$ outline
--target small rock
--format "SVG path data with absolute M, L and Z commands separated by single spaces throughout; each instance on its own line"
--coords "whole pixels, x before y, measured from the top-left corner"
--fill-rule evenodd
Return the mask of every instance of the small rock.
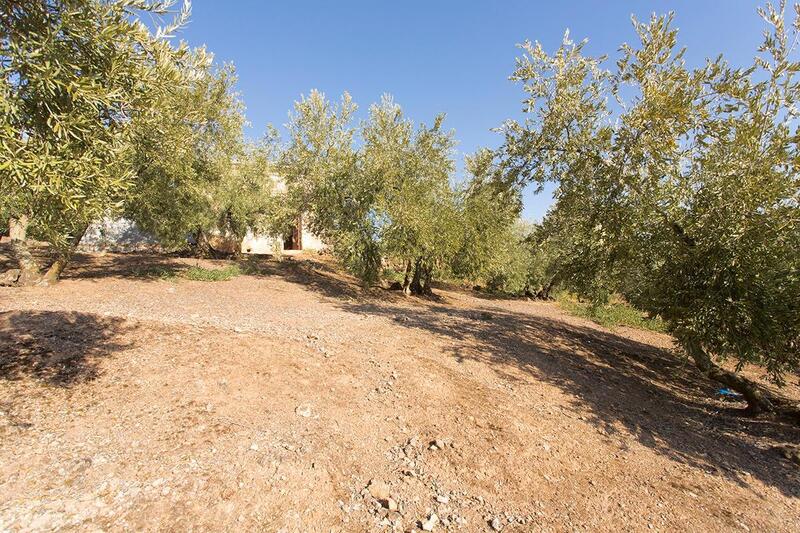
M 385 501 L 385 505 L 388 510 L 391 511 L 396 511 L 398 510 L 398 506 L 397 502 L 393 499 L 388 497 Z
M 433 531 L 434 527 L 438 522 L 438 516 L 433 512 L 428 519 L 428 520 L 422 523 L 422 529 L 425 531 Z
M 491 528 L 496 531 L 500 531 L 502 528 L 502 522 L 500 518 L 499 517 L 495 517 L 491 520 L 490 524 Z
M 450 502 L 450 498 L 448 496 L 444 495 L 439 495 L 436 497 L 436 501 L 439 503 L 446 504 Z
M 310 406 L 306 405 L 301 405 L 297 407 L 295 411 L 297 415 L 304 417 L 310 417 L 312 414 L 312 410 Z
M 390 490 L 389 485 L 383 482 L 373 479 L 368 483 L 367 489 L 373 498 L 382 502 L 390 500 Z
M 21 275 L 21 269 L 8 269 L 0 278 L 0 285 L 12 285 L 17 282 Z
M 435 439 L 433 442 L 434 445 L 440 449 L 444 449 L 445 445 L 444 441 L 440 439 Z
M 254 442 L 254 443 L 251 444 L 250 449 L 250 450 L 257 451 L 259 450 L 259 448 L 258 444 Z

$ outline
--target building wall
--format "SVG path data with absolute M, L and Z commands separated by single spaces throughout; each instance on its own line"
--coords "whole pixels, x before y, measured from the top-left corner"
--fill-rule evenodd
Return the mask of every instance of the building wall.
M 90 225 L 79 246 L 79 250 L 94 252 L 104 251 L 119 252 L 129 252 L 155 250 L 160 248 L 155 238 L 139 229 L 135 223 L 129 219 L 105 217 L 101 220 Z M 251 254 L 271 254 L 275 252 L 275 247 L 278 243 L 283 251 L 284 236 L 274 236 L 255 234 L 249 229 L 240 246 L 241 252 Z M 301 226 L 301 242 L 302 250 L 320 251 L 325 248 L 324 243 L 315 235 L 309 231 L 305 224 Z M 277 192 L 286 192 L 285 182 L 280 176 L 270 175 Z
M 326 246 L 319 238 L 319 237 L 309 231 L 305 224 L 302 229 L 302 249 L 312 251 L 320 251 L 325 250 Z
M 248 254 L 274 254 L 276 241 L 281 244 L 281 249 L 283 248 L 282 239 L 278 237 L 259 235 L 255 234 L 249 229 L 241 244 L 241 252 Z
M 276 244 L 280 244 L 280 250 L 285 250 L 283 236 L 272 236 L 255 234 L 249 229 L 241 244 L 241 252 L 247 254 L 270 254 L 274 253 Z M 305 251 L 322 251 L 326 247 L 324 243 L 304 225 L 302 229 L 301 249 Z
M 78 249 L 82 251 L 97 252 L 101 251 L 122 252 L 149 251 L 160 249 L 158 242 L 150 235 L 140 230 L 134 222 L 128 219 L 106 217 L 101 220 L 94 222 L 89 226 L 80 243 Z
M 155 238 L 139 229 L 133 221 L 123 218 L 111 218 L 107 217 L 90 225 L 79 245 L 79 250 L 86 252 L 99 252 L 103 251 L 127 253 L 141 251 L 155 251 L 161 249 Z M 275 245 L 280 243 L 280 250 L 284 249 L 284 240 L 282 236 L 272 236 L 255 234 L 249 229 L 240 246 L 241 253 L 250 254 L 273 254 L 275 250 Z M 325 244 L 304 225 L 302 229 L 302 250 L 320 251 L 325 248 Z M 219 243 L 212 243 L 216 249 Z

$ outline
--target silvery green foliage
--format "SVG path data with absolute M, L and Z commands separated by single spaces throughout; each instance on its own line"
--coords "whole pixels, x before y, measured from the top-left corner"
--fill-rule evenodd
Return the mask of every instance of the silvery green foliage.
M 369 117 L 358 130 L 351 123 L 356 106 L 346 93 L 337 106 L 327 100 L 323 94 L 314 91 L 296 103 L 288 125 L 290 139 L 281 159 L 280 172 L 285 177 L 288 187 L 285 200 L 294 213 L 304 212 L 312 230 L 328 243 L 348 268 L 367 284 L 377 281 L 384 263 L 392 262 L 419 272 L 422 286 L 429 281 L 434 272 L 446 269 L 458 243 L 455 194 L 449 182 L 454 168 L 452 157 L 453 135 L 442 128 L 443 116 L 436 117 L 432 125 L 415 127 L 403 114 L 399 106 L 388 96 L 369 108 Z M 361 136 L 358 149 L 355 145 L 357 132 Z
M 60 247 L 66 246 L 73 234 L 80 233 L 87 224 L 120 207 L 122 199 L 136 177 L 129 163 L 131 124 L 140 117 L 154 114 L 162 96 L 184 81 L 182 65 L 188 63 L 185 46 L 174 47 L 167 38 L 187 20 L 189 12 L 188 2 L 178 14 L 171 14 L 172 2 L 79 0 L 67 2 L 55 0 L 24 0 L 0 3 L 0 215 L 7 217 L 28 217 L 33 234 Z M 145 13 L 149 19 L 166 21 L 162 27 L 151 30 L 139 20 Z
M 515 294 L 525 292 L 528 288 L 527 272 L 530 255 L 526 242 L 527 232 L 518 219 L 522 206 L 520 190 L 503 182 L 497 172 L 494 153 L 487 149 L 482 149 L 466 159 L 466 168 L 471 178 L 461 189 L 458 195 L 461 233 L 459 249 L 452 262 L 453 276 L 485 285 L 493 290 Z
M 415 128 L 413 123 L 403 115 L 402 110 L 389 96 L 384 96 L 380 103 L 371 106 L 368 121 L 361 127 L 364 145 L 361 155 L 361 169 L 367 182 L 375 185 L 377 192 L 372 212 L 375 221 L 377 238 L 384 253 L 390 260 L 405 267 L 412 266 L 413 274 L 418 274 L 422 285 L 413 289 L 428 293 L 431 277 L 446 270 L 459 245 L 459 219 L 454 191 L 449 182 L 454 170 L 453 152 L 453 133 L 443 128 L 444 115 L 437 116 L 431 126 L 422 124 Z
M 249 228 L 263 230 L 263 219 L 269 211 L 274 183 L 271 178 L 271 137 L 256 145 L 247 145 L 243 138 L 243 106 L 234 89 L 236 79 L 233 67 L 228 65 L 216 69 L 209 63 L 192 66 L 188 83 L 171 91 L 160 100 L 160 113 L 155 117 L 143 117 L 135 122 L 131 141 L 133 167 L 137 178 L 125 197 L 125 213 L 168 248 L 186 247 L 187 235 L 202 232 L 208 234 L 220 233 L 240 241 Z M 204 55 L 204 50 L 196 50 L 191 54 Z
M 759 10 L 767 25 L 764 41 L 751 67 L 734 69 L 720 56 L 695 69 L 686 66 L 671 16 L 653 16 L 647 23 L 634 22 L 638 43 L 623 45 L 616 65 L 607 71 L 605 59 L 584 56 L 584 43 L 573 43 L 567 34 L 556 52 L 548 55 L 540 44 L 525 43 L 511 79 L 519 83 L 526 94 L 523 104 L 527 117 L 524 122 L 509 121 L 501 128 L 506 140 L 499 154 L 505 179 L 511 182 L 556 183 L 555 206 L 549 217 L 560 241 L 565 282 L 587 295 L 600 298 L 615 290 L 639 307 L 664 318 L 671 332 L 690 353 L 708 352 L 723 360 L 764 365 L 775 380 L 800 364 L 800 184 L 797 142 L 798 61 L 797 56 L 798 16 L 787 28 L 782 5 Z

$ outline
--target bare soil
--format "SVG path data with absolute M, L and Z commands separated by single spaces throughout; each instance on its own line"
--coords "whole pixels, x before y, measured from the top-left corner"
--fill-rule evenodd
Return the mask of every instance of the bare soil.
M 742 403 L 725 401 L 711 384 L 673 351 L 669 336 L 629 329 L 609 330 L 563 313 L 555 304 L 490 298 L 466 291 L 440 288 L 435 299 L 406 298 L 380 288 L 367 293 L 323 259 L 299 256 L 278 263 L 264 259 L 250 262 L 247 275 L 213 283 L 147 276 L 192 265 L 196 261 L 152 255 L 81 255 L 60 284 L 49 288 L 0 288 L 0 530 L 228 531 L 406 531 L 432 525 L 434 530 L 574 531 L 591 530 L 718 531 L 798 531 L 800 527 L 800 468 L 782 455 L 778 447 L 800 443 L 799 429 L 776 419 L 741 417 Z M 798 398 L 798 376 L 793 375 L 783 393 Z

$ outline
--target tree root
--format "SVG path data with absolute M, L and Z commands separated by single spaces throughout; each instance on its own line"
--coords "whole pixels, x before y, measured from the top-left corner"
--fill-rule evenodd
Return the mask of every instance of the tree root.
M 699 344 L 689 344 L 686 349 L 694 361 L 697 368 L 710 379 L 718 382 L 739 393 L 744 397 L 748 404 L 744 414 L 751 416 L 756 416 L 767 413 L 775 414 L 800 425 L 800 405 L 787 398 L 776 395 L 754 382 L 737 373 L 722 368 L 715 364 L 708 353 Z

